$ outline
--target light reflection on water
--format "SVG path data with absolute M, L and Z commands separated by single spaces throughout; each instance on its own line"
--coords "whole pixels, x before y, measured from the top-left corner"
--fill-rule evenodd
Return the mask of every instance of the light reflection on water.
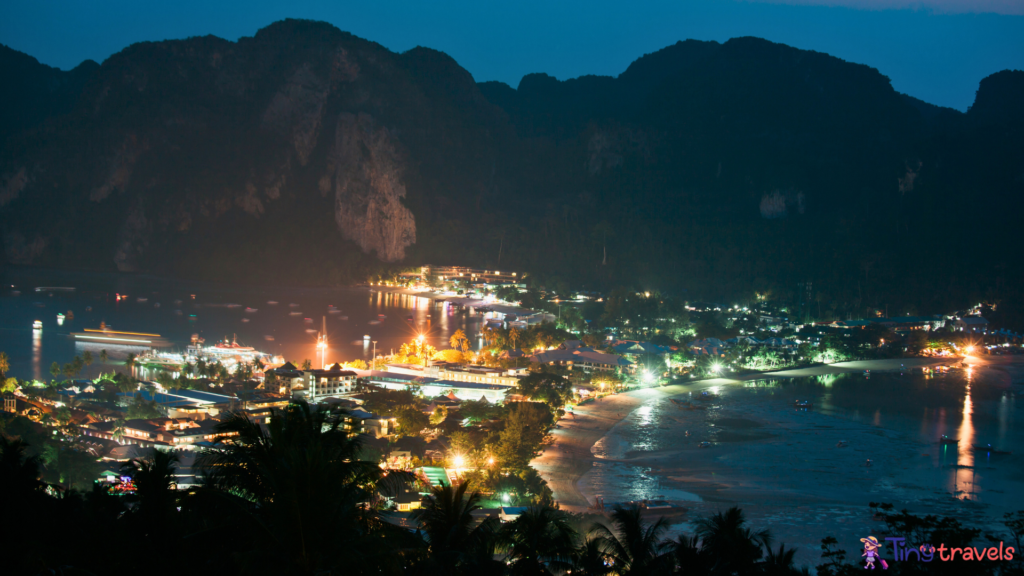
M 971 499 L 974 492 L 974 446 L 973 406 L 971 398 L 971 371 L 967 370 L 967 383 L 963 404 L 961 425 L 957 433 L 959 439 L 957 465 L 955 472 L 954 494 L 966 499 Z
M 666 474 L 706 473 L 718 466 L 729 467 L 735 448 L 749 446 L 740 456 L 760 469 L 772 468 L 772 462 L 748 459 L 787 458 L 793 441 L 814 442 L 818 433 L 850 441 L 848 452 L 820 455 L 823 469 L 836 470 L 837 478 L 862 476 L 852 456 L 859 452 L 874 460 L 870 477 L 884 478 L 883 486 L 899 485 L 890 492 L 890 498 L 933 498 L 936 492 L 1000 506 L 1012 501 L 1016 485 L 1011 473 L 1019 463 L 1014 456 L 974 451 L 974 445 L 991 443 L 994 449 L 1007 450 L 1024 440 L 1024 431 L 1014 428 L 1015 394 L 994 380 L 990 370 L 982 374 L 953 369 L 948 372 L 920 373 L 837 374 L 805 378 L 769 379 L 719 387 L 719 398 L 701 403 L 699 385 L 677 399 L 707 408 L 694 411 L 666 399 L 649 401 L 629 415 L 595 450 L 595 455 L 608 460 L 588 474 L 584 483 L 592 493 L 604 493 L 605 499 L 654 498 L 677 484 L 673 481 L 658 483 L 659 467 L 677 470 Z M 764 448 L 772 447 L 771 457 L 764 456 L 742 436 L 756 433 L 716 423 L 719 418 L 752 418 L 766 424 L 761 430 L 771 432 Z M 800 477 L 788 478 L 783 470 L 778 476 L 781 488 L 799 488 Z M 814 409 L 795 413 L 792 404 L 795 399 L 812 401 Z M 941 435 L 960 439 L 957 445 L 939 445 Z M 709 451 L 697 451 L 697 443 L 707 440 L 714 444 Z M 654 470 L 643 466 L 647 457 L 658 457 Z M 786 428 L 772 428 L 773 422 L 787 421 Z M 687 465 L 691 458 L 704 459 L 702 464 Z M 864 492 L 865 502 L 879 496 Z M 775 418 L 779 412 L 788 414 L 785 418 Z M 823 484 L 826 495 L 832 489 Z
M 64 364 L 83 351 L 69 333 L 97 327 L 103 322 L 117 330 L 137 330 L 160 333 L 173 344 L 168 351 L 184 349 L 192 334 L 199 334 L 209 345 L 236 335 L 239 343 L 298 362 L 317 357 L 315 334 L 307 333 L 306 328 L 319 328 L 325 317 L 329 336 L 328 362 L 370 358 L 375 340 L 377 354 L 387 354 L 422 333 L 438 349 L 447 348 L 450 335 L 461 328 L 474 344 L 484 344 L 478 337 L 484 316 L 476 311 L 457 311 L 453 305 L 436 303 L 419 296 L 357 289 L 302 289 L 263 287 L 236 287 L 131 275 L 33 270 L 7 270 L 0 273 L 6 287 L 0 291 L 0 348 L 11 357 L 11 375 L 21 378 L 48 379 L 51 362 Z M 129 352 L 138 353 L 137 349 L 105 345 L 111 360 L 107 363 L 95 362 L 79 376 L 93 378 L 120 365 Z M 74 291 L 34 293 L 34 286 L 76 287 Z M 56 314 L 74 311 L 58 326 Z M 33 320 L 43 322 L 42 332 L 32 332 Z M 131 294 L 122 301 L 115 294 Z M 228 309 L 227 303 L 240 305 Z

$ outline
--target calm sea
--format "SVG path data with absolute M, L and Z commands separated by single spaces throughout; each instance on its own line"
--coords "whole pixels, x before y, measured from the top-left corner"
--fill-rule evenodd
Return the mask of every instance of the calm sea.
M 106 349 L 112 361 L 106 367 L 95 362 L 80 377 L 93 377 L 112 368 L 130 352 L 139 353 L 141 348 L 76 343 L 70 333 L 99 327 L 102 321 L 115 330 L 158 333 L 172 343 L 170 350 L 182 350 L 196 333 L 210 345 L 225 339 L 294 361 L 318 360 L 315 339 L 325 320 L 329 343 L 327 363 L 372 357 L 375 340 L 377 353 L 387 353 L 423 333 L 434 347 L 446 349 L 449 335 L 462 328 L 478 348 L 482 316 L 473 312 L 462 313 L 445 304 L 414 296 L 370 291 L 366 288 L 310 289 L 252 287 L 193 282 L 126 274 L 14 269 L 0 273 L 0 349 L 10 356 L 10 375 L 22 378 L 48 379 L 51 362 L 65 363 L 89 349 L 98 358 L 100 349 Z M 42 331 L 32 330 L 35 319 L 43 323 Z M 58 325 L 58 313 L 67 317 Z M 75 288 L 71 292 L 52 288 Z

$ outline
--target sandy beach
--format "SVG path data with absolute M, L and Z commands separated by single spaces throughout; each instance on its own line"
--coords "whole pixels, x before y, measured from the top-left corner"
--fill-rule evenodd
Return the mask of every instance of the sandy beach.
M 553 432 L 554 444 L 532 462 L 547 480 L 561 506 L 571 510 L 591 509 L 598 495 L 607 502 L 661 498 L 674 504 L 675 530 L 687 530 L 689 520 L 735 505 L 742 507 L 753 525 L 771 527 L 777 541 L 799 546 L 798 562 L 812 565 L 818 560 L 820 538 L 832 533 L 842 540 L 879 530 L 879 523 L 867 512 L 868 501 L 911 503 L 914 512 L 952 515 L 978 527 L 991 525 L 993 512 L 1015 505 L 1021 479 L 1005 472 L 1016 462 L 1008 460 L 957 469 L 958 453 L 944 454 L 936 442 L 919 440 L 917 431 L 885 426 L 894 419 L 865 412 L 862 418 L 844 418 L 825 410 L 797 411 L 782 402 L 785 392 L 778 387 L 751 388 L 757 382 L 814 376 L 828 382 L 829 375 L 850 374 L 844 378 L 863 378 L 865 369 L 877 374 L 876 387 L 887 371 L 896 375 L 926 366 L 959 364 L 959 360 L 917 358 L 844 363 L 749 376 L 738 379 L 715 379 L 613 395 L 578 409 Z M 982 357 L 966 359 L 978 381 L 1006 388 L 1024 377 L 1024 357 Z M 699 411 L 682 410 L 666 400 L 675 396 L 695 397 L 707 389 L 729 398 Z M 939 485 L 938 474 L 948 475 L 956 485 Z M 975 498 L 975 484 L 985 487 L 984 498 Z M 712 449 L 698 449 L 699 441 L 712 441 Z M 963 500 L 950 497 L 956 489 L 964 492 Z M 978 405 L 985 399 L 979 388 Z

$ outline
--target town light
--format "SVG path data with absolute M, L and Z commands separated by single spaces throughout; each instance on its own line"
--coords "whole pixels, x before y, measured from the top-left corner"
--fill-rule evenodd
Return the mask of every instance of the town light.
M 721 365 L 717 363 L 713 364 L 712 363 L 711 370 L 712 372 L 717 374 L 721 369 Z
M 643 378 L 645 382 L 649 383 L 653 382 L 654 378 L 652 374 L 648 371 L 644 371 Z
M 425 338 L 424 335 L 420 334 L 417 338 L 418 343 L 422 343 L 423 342 Z
M 968 356 L 974 352 L 975 348 L 973 345 L 968 345 L 965 350 Z
M 495 462 L 493 457 L 489 457 L 487 461 L 488 465 L 494 465 Z
M 457 455 L 453 457 L 453 464 L 458 470 L 458 468 L 462 468 L 464 465 L 464 459 L 461 455 Z

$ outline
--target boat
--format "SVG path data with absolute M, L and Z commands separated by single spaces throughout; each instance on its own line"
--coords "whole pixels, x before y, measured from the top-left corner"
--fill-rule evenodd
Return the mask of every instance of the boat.
M 371 340 L 371 336 L 369 335 L 364 335 L 363 340 L 365 341 L 369 341 Z
M 799 408 L 812 408 L 813 404 L 809 401 L 803 401 L 798 400 L 794 401 L 794 407 Z
M 90 312 L 92 311 L 92 307 L 91 306 L 87 306 L 85 309 L 86 312 Z
M 711 447 L 711 443 L 707 441 L 703 441 L 698 444 L 698 448 L 709 448 Z
M 294 308 L 299 306 L 299 304 L 295 303 L 290 303 L 289 306 Z
M 65 315 L 61 313 L 57 313 L 57 322 L 59 326 L 63 325 L 65 319 Z
M 273 336 L 269 335 L 265 335 L 264 338 L 266 341 L 271 342 L 275 340 L 275 339 Z
M 311 333 L 309 334 L 315 333 L 318 331 L 310 328 L 305 330 L 306 333 Z
M 43 326 L 42 321 L 36 319 L 33 323 L 33 329 L 36 330 L 41 330 Z
M 161 303 L 158 302 L 154 304 L 155 309 L 156 308 L 160 308 L 161 307 Z
M 103 343 L 113 345 L 138 346 L 154 347 L 159 346 L 169 346 L 170 342 L 163 338 L 159 334 L 119 331 L 114 330 L 102 323 L 100 329 L 86 329 L 82 332 L 70 334 L 76 341 Z
M 836 447 L 841 448 L 847 447 L 848 446 L 848 442 L 844 440 L 840 440 L 837 444 Z
M 953 445 L 958 444 L 959 440 L 955 438 L 950 438 L 944 434 L 940 439 L 940 444 L 947 445 L 951 444 Z
M 378 318 L 382 319 L 386 319 L 387 317 L 386 315 L 382 314 L 378 314 Z
M 144 303 L 148 301 L 148 298 L 144 297 L 138 297 L 137 300 L 137 302 L 142 303 Z
M 35 292 L 39 293 L 42 292 L 72 292 L 77 289 L 73 287 L 35 287 Z
M 255 313 L 259 310 L 258 309 L 247 307 L 245 310 L 246 313 Z
M 240 320 L 244 323 L 247 323 L 251 320 L 248 318 L 243 318 Z
M 348 316 L 340 316 L 339 319 L 340 320 L 344 321 L 348 320 Z
M 225 305 L 225 306 L 230 309 L 240 308 L 241 306 L 240 304 L 234 303 L 229 303 Z
M 212 347 L 206 349 L 206 350 L 220 353 L 251 353 L 256 352 L 255 348 L 246 346 L 239 345 L 237 342 L 237 336 L 233 334 L 233 338 L 230 343 L 225 340 L 222 340 Z
M 148 350 L 140 354 L 136 359 L 136 363 L 145 366 L 154 366 L 164 368 L 168 368 L 176 370 L 181 370 L 185 360 L 178 355 L 175 357 L 171 357 L 158 353 L 153 350 Z
M 312 319 L 308 317 L 304 318 L 304 323 L 309 324 L 313 323 L 312 322 Z
M 973 445 L 973 449 L 977 451 L 983 451 L 987 452 L 991 454 L 1002 455 L 1009 455 L 1013 453 L 1009 451 L 993 449 L 990 443 L 985 445 Z
M 271 300 L 266 302 L 268 303 L 266 304 L 271 305 L 277 305 L 278 303 L 278 301 Z
M 288 314 L 291 316 L 301 316 L 303 312 L 299 311 L 293 311 Z

